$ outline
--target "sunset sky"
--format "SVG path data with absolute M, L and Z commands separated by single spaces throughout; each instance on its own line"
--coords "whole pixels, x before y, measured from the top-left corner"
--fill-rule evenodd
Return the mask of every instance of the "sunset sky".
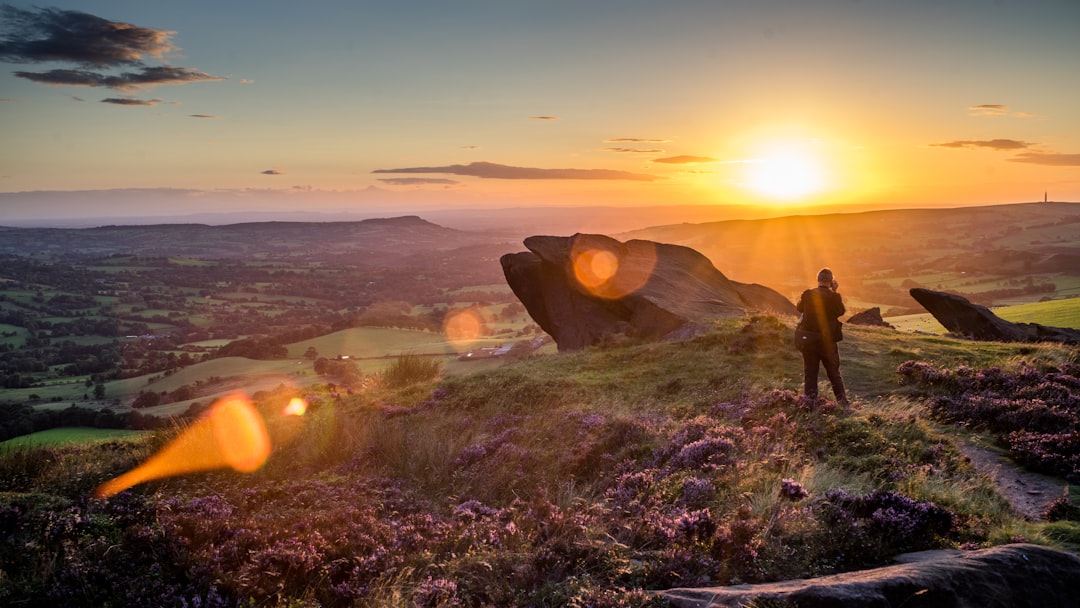
M 809 209 L 816 204 L 919 206 L 1022 202 L 1040 200 L 1080 201 L 1080 6 L 1078 0 L 810 0 L 650 1 L 629 0 L 401 2 L 248 0 L 161 2 L 103 0 L 92 2 L 8 2 L 0 14 L 0 221 L 53 214 L 154 214 L 187 210 L 349 210 L 451 206 L 739 204 Z M 26 193 L 80 190 L 64 204 Z

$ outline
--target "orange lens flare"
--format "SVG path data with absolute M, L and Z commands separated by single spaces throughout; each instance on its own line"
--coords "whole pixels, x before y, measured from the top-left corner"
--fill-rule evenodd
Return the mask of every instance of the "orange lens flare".
M 282 414 L 286 416 L 302 416 L 306 414 L 308 405 L 304 399 L 297 397 L 293 397 L 283 410 Z
M 489 314 L 481 308 L 476 307 L 450 312 L 445 319 L 443 329 L 449 341 L 457 348 L 463 350 L 468 348 L 468 344 L 490 334 L 491 319 Z
M 143 482 L 182 474 L 228 467 L 241 472 L 253 472 L 265 462 L 271 451 L 271 443 L 263 419 L 247 397 L 239 394 L 222 399 L 171 443 L 138 467 L 98 487 L 95 492 L 96 497 L 105 498 Z
M 641 288 L 649 281 L 656 264 L 656 252 L 652 244 L 644 241 L 631 241 L 626 244 L 626 250 L 615 252 L 603 247 L 592 246 L 585 240 L 576 240 L 571 248 L 571 270 L 580 288 L 597 297 L 608 299 L 619 299 Z

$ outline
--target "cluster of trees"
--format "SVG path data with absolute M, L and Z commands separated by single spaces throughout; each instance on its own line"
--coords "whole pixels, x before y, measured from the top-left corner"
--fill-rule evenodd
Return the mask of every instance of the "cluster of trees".
M 78 407 L 74 405 L 64 409 L 56 410 L 36 409 L 28 404 L 10 404 L 0 404 L 0 441 L 54 428 L 73 427 L 148 430 L 169 427 L 171 420 L 138 412 L 119 413 L 107 408 L 103 409 Z

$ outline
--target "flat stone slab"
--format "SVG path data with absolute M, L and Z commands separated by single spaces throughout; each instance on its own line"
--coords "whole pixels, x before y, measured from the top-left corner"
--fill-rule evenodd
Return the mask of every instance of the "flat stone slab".
M 899 564 L 876 569 L 808 579 L 751 585 L 688 589 L 672 589 L 657 593 L 678 608 L 728 608 L 758 606 L 789 606 L 793 608 L 1011 608 L 1075 608 L 1080 605 L 1080 558 L 1073 554 L 1032 544 L 1013 544 L 973 551 L 932 551 L 908 554 L 898 558 Z

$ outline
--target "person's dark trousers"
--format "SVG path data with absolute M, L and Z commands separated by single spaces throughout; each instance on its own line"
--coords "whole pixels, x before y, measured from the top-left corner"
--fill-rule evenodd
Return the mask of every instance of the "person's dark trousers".
M 837 343 L 823 343 L 814 348 L 809 348 L 803 352 L 804 373 L 804 393 L 806 397 L 817 400 L 818 394 L 818 386 L 819 364 L 824 366 L 835 396 L 838 402 L 846 402 L 846 392 L 840 370 L 840 362 Z

